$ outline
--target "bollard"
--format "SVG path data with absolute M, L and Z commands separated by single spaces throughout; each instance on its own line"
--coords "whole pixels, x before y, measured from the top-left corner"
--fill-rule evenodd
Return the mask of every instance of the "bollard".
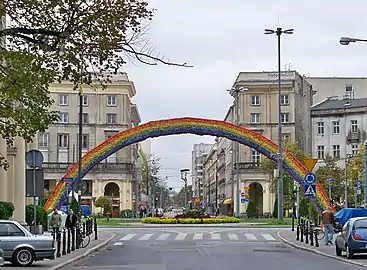
M 62 238 L 62 254 L 63 256 L 66 255 L 66 229 L 63 229 Z
M 305 243 L 308 244 L 309 244 L 309 224 L 307 219 L 305 222 Z
M 75 251 L 75 233 L 76 231 L 74 226 L 71 230 L 71 235 L 72 233 L 71 238 L 72 240 L 71 251 Z
M 67 253 L 69 254 L 71 251 L 71 230 L 69 227 L 67 230 Z
M 91 217 L 89 221 L 90 231 L 89 229 L 89 234 L 90 236 L 93 232 L 93 218 Z
M 81 233 L 80 226 L 80 225 L 79 222 L 76 226 L 76 249 L 79 249 L 80 247 L 80 231 Z
M 61 257 L 61 232 L 59 231 L 57 231 L 56 236 L 57 242 L 57 246 L 56 257 Z
M 295 220 L 296 208 L 294 205 L 293 209 L 292 222 L 292 231 L 296 230 L 294 229 L 295 225 Z
M 314 246 L 314 234 L 313 227 L 314 226 L 310 225 L 310 245 L 313 246 Z
M 318 238 L 318 231 L 316 230 L 314 231 L 315 243 L 315 247 L 319 247 Z
M 298 224 L 296 228 L 297 228 L 296 233 L 296 241 L 299 241 L 300 239 L 299 235 L 300 233 L 300 225 Z
M 94 217 L 94 226 L 95 240 L 98 240 L 97 229 L 97 219 L 98 218 Z
M 301 228 L 300 237 L 300 242 L 303 242 L 304 240 L 304 227 L 303 223 L 301 223 L 301 227 L 300 230 Z
M 86 226 L 86 222 L 83 222 L 83 230 L 82 234 L 84 237 L 87 233 L 86 229 L 87 227 Z

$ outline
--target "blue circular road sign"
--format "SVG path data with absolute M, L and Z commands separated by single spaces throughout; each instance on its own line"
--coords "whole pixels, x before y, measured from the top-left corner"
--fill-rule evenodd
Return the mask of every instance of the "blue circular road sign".
M 314 173 L 309 173 L 305 175 L 304 179 L 307 184 L 311 185 L 315 183 L 316 181 L 316 177 Z

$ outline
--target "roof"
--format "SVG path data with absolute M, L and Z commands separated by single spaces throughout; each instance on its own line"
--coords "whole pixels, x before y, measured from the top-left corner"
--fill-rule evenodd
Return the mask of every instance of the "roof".
M 311 111 L 326 110 L 332 110 L 347 109 L 358 108 L 367 107 L 367 98 L 361 98 L 359 99 L 346 99 L 342 100 L 336 99 L 327 99 L 317 104 L 316 104 L 311 107 Z

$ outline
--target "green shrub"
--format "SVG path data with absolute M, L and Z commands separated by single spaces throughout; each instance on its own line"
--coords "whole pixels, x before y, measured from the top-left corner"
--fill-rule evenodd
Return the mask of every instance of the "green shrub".
M 180 219 L 174 218 L 163 218 L 153 217 L 150 217 L 141 219 L 142 224 L 143 223 L 150 224 L 205 224 L 226 223 L 239 223 L 240 219 L 239 218 L 231 217 L 226 217 L 206 218 L 203 219 L 199 218 L 184 218 Z
M 277 220 L 278 216 L 278 198 L 277 196 L 274 202 L 273 213 L 273 218 L 276 218 Z
M 0 204 L 0 219 L 8 220 L 9 219 L 13 216 L 14 208 L 13 204 L 11 202 L 7 202 L 1 201 Z
M 258 217 L 258 211 L 256 203 L 250 200 L 246 211 L 247 217 L 251 219 L 251 218 L 255 218 Z
M 47 213 L 42 206 L 37 206 L 37 225 L 41 225 L 45 227 L 46 229 L 47 225 Z M 28 226 L 31 226 L 33 222 L 34 214 L 34 206 L 32 205 L 27 205 L 25 210 L 26 212 L 26 222 Z
M 198 218 L 203 215 L 204 211 L 205 210 L 197 209 L 192 209 L 194 210 L 189 210 L 185 213 L 185 217 L 188 218 Z

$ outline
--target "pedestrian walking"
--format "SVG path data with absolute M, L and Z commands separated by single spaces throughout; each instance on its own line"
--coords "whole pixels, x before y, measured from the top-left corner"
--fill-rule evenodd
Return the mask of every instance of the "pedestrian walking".
M 334 233 L 333 230 L 334 219 L 334 215 L 332 211 L 330 206 L 326 209 L 328 210 L 323 211 L 322 216 L 322 224 L 324 229 L 325 239 L 325 245 L 332 244 L 334 243 L 332 242 Z
M 65 223 L 65 227 L 70 230 L 75 228 L 77 223 L 77 216 L 74 214 L 72 209 L 70 209 Z
M 58 211 L 56 207 L 51 217 L 51 225 L 53 232 L 55 238 L 56 234 L 60 231 L 60 229 L 62 223 L 61 216 Z

